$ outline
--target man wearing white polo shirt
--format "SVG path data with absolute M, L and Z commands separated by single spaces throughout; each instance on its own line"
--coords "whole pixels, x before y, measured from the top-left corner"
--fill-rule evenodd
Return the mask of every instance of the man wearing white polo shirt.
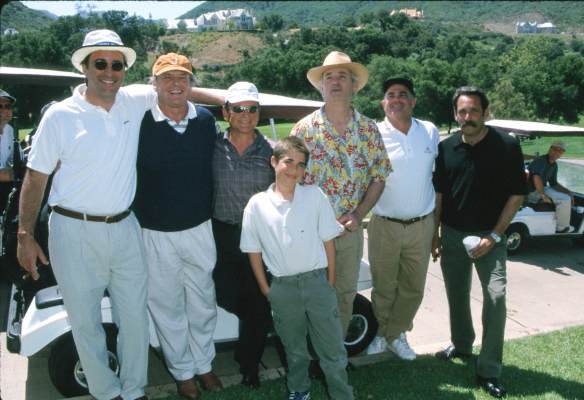
M 393 172 L 380 198 L 373 209 L 373 215 L 368 227 L 368 247 L 373 281 L 372 300 L 375 315 L 379 322 L 378 335 L 368 349 L 369 355 L 389 349 L 402 359 L 413 360 L 417 356 L 407 342 L 405 332 L 412 329 L 414 317 L 422 301 L 434 229 L 433 211 L 435 204 L 435 194 L 432 183 L 432 171 L 439 141 L 438 129 L 431 123 L 412 118 L 412 113 L 416 102 L 413 82 L 405 78 L 391 78 L 384 83 L 384 98 L 381 102 L 386 118 L 378 125 L 393 168 Z

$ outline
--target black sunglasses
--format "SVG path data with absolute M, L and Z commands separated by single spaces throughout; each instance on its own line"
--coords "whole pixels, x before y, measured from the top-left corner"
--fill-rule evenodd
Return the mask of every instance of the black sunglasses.
M 250 113 L 256 113 L 259 109 L 259 107 L 257 106 L 234 106 L 230 109 L 235 113 L 242 113 L 246 111 Z
M 0 109 L 4 109 L 8 110 L 12 109 L 12 104 L 0 104 Z
M 94 65 L 96 69 L 101 71 L 106 69 L 108 65 L 107 61 L 103 59 L 97 59 L 94 61 Z M 111 64 L 111 69 L 114 71 L 118 72 L 124 69 L 124 63 L 120 61 L 114 60 Z

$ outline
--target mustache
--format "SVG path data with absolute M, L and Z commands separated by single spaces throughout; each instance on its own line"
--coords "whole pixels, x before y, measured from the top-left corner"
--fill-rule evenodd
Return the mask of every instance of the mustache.
M 478 124 L 474 121 L 467 121 L 460 126 L 462 127 L 470 126 L 473 127 L 478 127 Z

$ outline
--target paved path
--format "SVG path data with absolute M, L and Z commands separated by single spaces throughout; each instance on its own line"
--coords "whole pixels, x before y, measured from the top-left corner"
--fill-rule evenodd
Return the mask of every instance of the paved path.
M 556 240 L 539 240 L 521 254 L 512 258 L 508 264 L 508 314 L 506 336 L 509 339 L 556 330 L 567 326 L 584 325 L 584 297 L 581 292 L 584 285 L 584 250 L 573 246 L 569 239 Z M 0 393 L 3 400 L 52 400 L 61 398 L 50 383 L 47 368 L 48 352 L 43 352 L 28 359 L 7 353 L 5 346 L 5 333 L 0 336 Z M 419 354 L 435 352 L 449 342 L 449 334 L 447 305 L 442 276 L 439 265 L 433 262 L 429 269 L 425 298 L 414 323 L 414 330 L 407 335 L 413 347 Z M 151 355 L 148 394 L 153 399 L 175 391 L 170 377 L 156 357 Z M 237 384 L 240 379 L 230 351 L 219 352 L 214 367 L 226 384 Z M 480 339 L 481 290 L 475 273 L 472 294 L 472 307 L 476 330 Z M 266 368 L 262 373 L 264 378 L 276 377 L 281 374 L 274 350 L 270 349 L 264 358 Z M 360 357 L 354 362 L 361 364 L 371 361 L 372 357 Z

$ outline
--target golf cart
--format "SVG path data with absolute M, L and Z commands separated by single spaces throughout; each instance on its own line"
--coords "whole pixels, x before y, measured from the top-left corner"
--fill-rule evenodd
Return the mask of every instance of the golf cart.
M 531 238 L 571 238 L 578 244 L 584 244 L 584 193 L 574 192 L 574 204 L 571 213 L 570 224 L 575 228 L 573 232 L 567 233 L 556 233 L 556 226 L 555 205 L 546 203 L 524 203 L 511 222 L 505 233 L 507 238 L 507 250 L 509 254 L 516 254 L 526 246 Z M 562 136 L 577 136 L 584 137 L 584 128 L 577 128 L 566 126 L 542 123 L 510 120 L 492 120 L 485 123 L 501 132 L 509 133 L 521 140 L 529 140 L 539 137 Z M 526 168 L 533 157 L 526 155 Z M 559 171 L 561 180 L 562 167 Z
M 10 268 L 13 282 L 8 313 L 7 346 L 10 352 L 29 357 L 46 348 L 50 349 L 48 364 L 48 373 L 53 384 L 66 398 L 88 393 L 86 379 L 75 347 L 67 314 L 59 288 L 54 282 L 49 267 L 39 267 L 40 274 L 50 274 L 47 279 L 42 279 L 41 283 L 35 282 L 24 276 L 16 260 L 16 233 L 18 225 L 18 195 L 20 187 L 16 187 L 11 197 L 12 203 L 7 209 L 2 220 L 5 230 L 2 259 L 4 266 Z M 377 322 L 374 317 L 370 301 L 361 294 L 357 294 L 354 303 L 353 317 L 345 341 L 345 345 L 350 356 L 362 352 L 371 342 L 377 331 Z M 106 343 L 109 353 L 111 369 L 119 373 L 119 366 L 116 349 L 117 341 L 116 315 L 105 292 L 101 304 L 102 323 L 106 334 Z M 236 316 L 218 307 L 218 315 L 214 338 L 216 344 L 235 342 L 238 338 L 239 322 Z M 274 109 L 273 113 L 295 110 L 300 113 L 307 113 L 307 107 L 316 108 L 320 106 L 319 102 L 308 103 L 295 99 L 278 96 L 260 94 L 260 98 L 267 96 L 266 102 Z M 47 245 L 46 227 L 48 220 L 48 208 L 44 207 L 37 225 L 37 239 L 47 254 Z M 359 276 L 358 291 L 371 288 L 371 278 L 369 266 L 366 261 L 362 261 Z M 157 351 L 161 348 L 151 320 L 150 323 L 150 345 Z M 36 72 L 32 70 L 27 70 L 33 77 Z M 262 106 L 262 113 L 270 109 Z M 6 71 L 0 70 L 3 76 Z

